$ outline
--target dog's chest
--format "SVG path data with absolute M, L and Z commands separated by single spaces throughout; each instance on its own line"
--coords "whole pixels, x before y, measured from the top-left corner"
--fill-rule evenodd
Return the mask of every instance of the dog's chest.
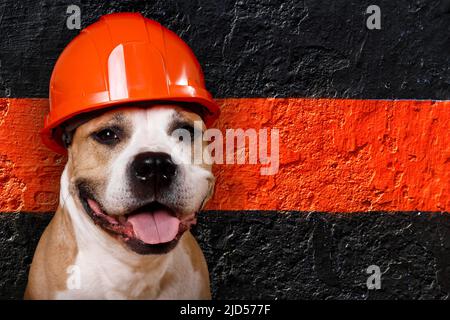
M 67 289 L 56 293 L 56 299 L 162 299 L 185 298 L 186 293 L 200 292 L 198 284 L 202 279 L 198 272 L 194 271 L 187 253 L 176 249 L 162 261 L 136 267 L 100 252 L 86 251 L 79 251 L 74 264 L 67 276 Z
M 165 271 L 162 267 L 157 267 L 150 271 L 143 269 L 141 270 L 131 267 L 125 263 L 118 262 L 116 259 L 103 255 L 80 251 L 77 256 L 75 262 L 67 276 L 67 289 L 57 293 L 57 299 L 123 299 L 156 298 L 160 290 L 159 285 L 161 274 L 163 275 Z

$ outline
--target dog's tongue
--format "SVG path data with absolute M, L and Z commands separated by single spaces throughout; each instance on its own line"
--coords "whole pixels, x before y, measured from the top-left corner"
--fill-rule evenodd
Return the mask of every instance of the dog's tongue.
M 165 210 L 158 210 L 153 212 L 142 212 L 134 214 L 128 217 L 128 221 L 132 224 L 135 235 L 142 241 L 148 244 L 156 244 L 169 242 L 175 238 L 179 230 L 180 220 Z

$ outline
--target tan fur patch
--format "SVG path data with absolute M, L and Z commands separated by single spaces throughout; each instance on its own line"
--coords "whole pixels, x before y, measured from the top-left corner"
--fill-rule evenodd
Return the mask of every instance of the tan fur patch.
M 201 278 L 205 280 L 202 284 L 201 291 L 201 295 L 200 299 L 211 299 L 210 285 L 209 274 L 207 266 L 206 261 L 203 255 L 200 247 L 195 239 L 192 234 L 188 230 L 183 236 L 184 240 L 183 244 L 186 246 L 188 251 L 190 255 L 191 262 L 195 271 L 201 273 Z
M 54 298 L 51 294 L 67 289 L 67 273 L 69 266 L 73 265 L 77 254 L 77 246 L 71 219 L 68 213 L 61 208 L 58 208 L 57 212 L 46 229 L 39 242 L 30 270 L 27 288 L 25 294 L 25 299 L 50 299 Z

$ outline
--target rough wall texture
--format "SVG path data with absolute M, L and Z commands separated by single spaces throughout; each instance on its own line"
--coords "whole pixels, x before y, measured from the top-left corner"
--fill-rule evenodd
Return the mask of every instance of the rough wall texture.
M 200 218 L 196 234 L 208 260 L 214 298 L 266 298 L 365 299 L 450 298 L 450 249 L 449 194 L 450 182 L 449 103 L 450 93 L 450 3 L 446 0 L 378 0 L 382 15 L 382 30 L 368 30 L 365 26 L 367 15 L 365 11 L 372 1 L 341 0 L 181 1 L 133 1 L 13 0 L 0 2 L 0 213 L 0 298 L 18 298 L 22 297 L 28 267 L 36 244 L 57 203 L 59 175 L 65 159 L 44 149 L 37 136 L 47 106 L 48 80 L 57 55 L 79 31 L 66 29 L 67 5 L 77 4 L 81 7 L 82 28 L 106 13 L 125 11 L 138 11 L 175 31 L 192 47 L 204 68 L 207 85 L 224 107 L 218 127 L 279 127 L 281 134 L 280 175 L 261 178 L 258 166 L 218 166 L 215 170 L 219 181 L 216 195 Z M 381 290 L 368 291 L 365 285 L 367 266 L 377 264 L 383 272 Z
M 222 115 L 216 126 L 221 130 L 226 138 L 226 128 L 256 129 L 275 128 L 279 129 L 279 165 L 248 164 L 244 165 L 231 164 L 216 165 L 214 171 L 217 181 L 215 194 L 206 209 L 214 210 L 289 210 L 338 212 L 404 210 L 449 211 L 450 206 L 450 144 L 448 140 L 448 129 L 450 125 L 450 102 L 279 98 L 266 99 L 230 98 L 220 100 Z M 58 203 L 59 180 L 65 161 L 63 156 L 50 152 L 38 139 L 44 113 L 48 110 L 48 99 L 0 99 L 3 104 L 8 106 L 0 124 L 0 177 L 4 182 L 0 199 L 0 211 L 24 211 L 43 212 L 54 211 Z M 274 175 L 261 175 L 261 170 L 270 166 L 279 171 Z M 274 132 L 268 131 L 268 142 Z M 247 158 L 251 148 L 247 145 Z
M 322 213 L 253 211 L 240 214 L 224 211 L 216 212 L 211 211 L 200 214 L 198 227 L 194 231 L 207 259 L 212 283 L 213 296 L 217 299 L 429 299 L 450 299 L 450 218 L 444 214 L 415 212 L 405 213 L 355 213 L 347 215 Z M 13 299 L 22 297 L 26 282 L 26 272 L 39 237 L 52 214 L 5 214 L 0 217 L 0 255 L 2 259 L 0 285 L 0 298 Z M 368 290 L 366 286 L 367 275 L 366 268 L 374 263 L 382 270 L 382 290 Z
M 42 126 L 44 114 L 48 108 L 48 99 L 10 99 L 0 98 L 0 105 L 6 106 L 0 117 L 0 180 L 2 184 L 0 188 L 0 211 L 37 211 L 46 212 L 54 210 L 58 203 L 59 195 L 59 180 L 65 160 L 63 156 L 49 151 L 40 141 L 39 132 Z
M 135 1 L 26 0 L 22 1 L 5 1 L 1 2 L 0 45 L 0 96 L 46 97 L 51 70 L 58 55 L 65 46 L 79 31 L 66 29 L 67 6 L 73 4 L 80 5 L 83 28 L 107 13 L 127 11 L 139 12 L 162 23 L 180 35 L 193 49 L 204 68 L 207 84 L 216 97 L 250 97 L 284 96 L 382 98 L 449 99 L 450 73 L 449 55 L 450 10 L 446 0 L 424 0 L 377 1 L 382 13 L 382 30 L 368 30 L 365 26 L 367 15 L 364 11 L 373 1 L 339 0 L 335 1 L 321 0 L 249 0 L 185 1 L 181 0 Z

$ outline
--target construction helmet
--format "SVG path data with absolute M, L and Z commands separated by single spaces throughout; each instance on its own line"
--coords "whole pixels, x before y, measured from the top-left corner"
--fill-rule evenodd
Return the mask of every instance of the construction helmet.
M 203 110 L 202 115 L 207 125 L 211 124 L 218 115 L 220 110 L 205 87 L 202 70 L 194 54 L 184 41 L 175 34 L 155 21 L 148 19 L 137 13 L 117 13 L 103 16 L 100 20 L 84 29 L 67 46 L 59 57 L 52 72 L 49 91 L 50 107 L 41 135 L 44 143 L 51 149 L 59 153 L 66 153 L 62 139 L 63 132 L 60 127 L 63 123 L 77 115 L 97 110 L 130 103 L 158 101 L 171 102 L 185 102 L 201 106 Z

